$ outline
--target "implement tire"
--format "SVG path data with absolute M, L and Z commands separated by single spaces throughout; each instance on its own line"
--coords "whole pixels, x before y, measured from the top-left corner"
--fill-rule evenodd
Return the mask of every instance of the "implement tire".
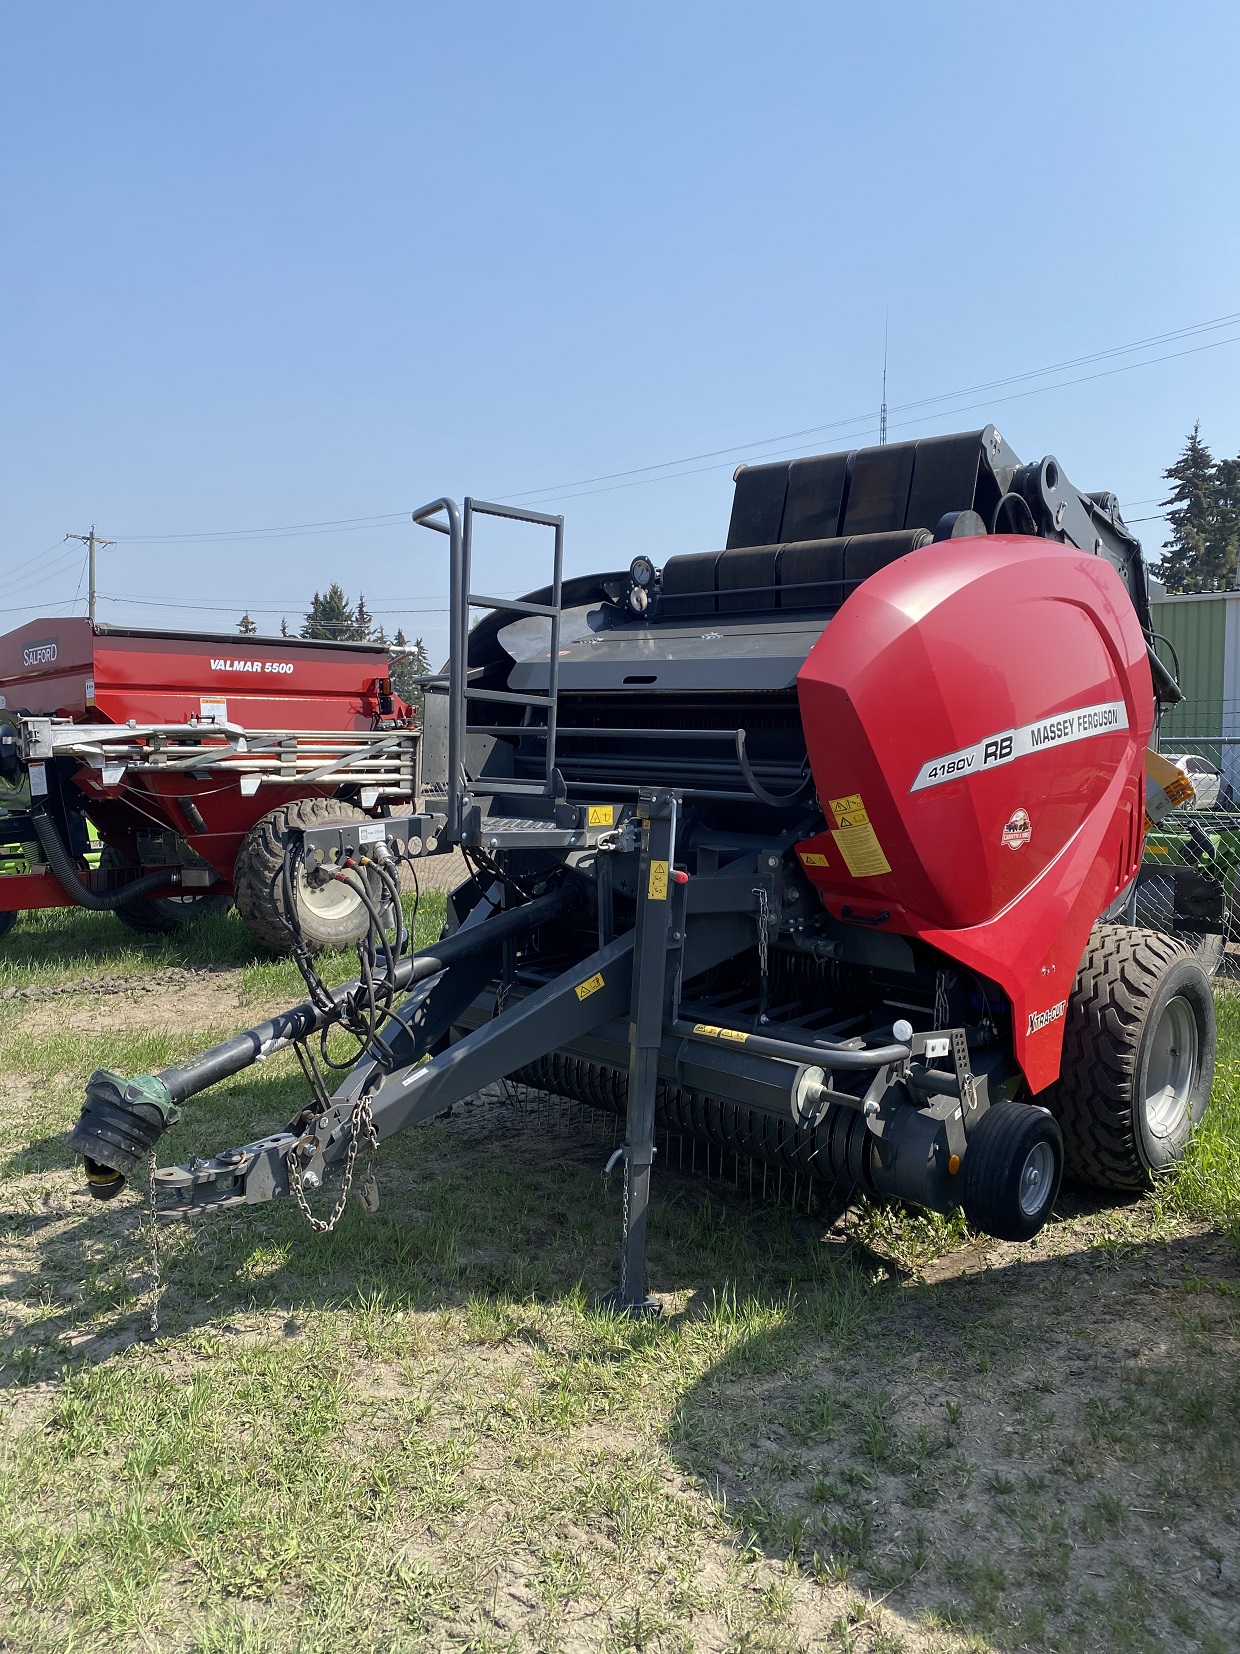
M 997 1238 L 1015 1242 L 1031 1240 L 1049 1219 L 1058 1193 L 1064 1167 L 1064 1147 L 1057 1121 L 1043 1108 L 1005 1098 L 991 1105 L 969 1134 L 964 1163 L 962 1206 L 971 1226 Z
M 17 911 L 0 910 L 0 938 L 6 935 L 17 923 L 18 915 Z
M 1137 1191 L 1148 1188 L 1157 1174 L 1168 1171 L 1182 1158 L 1190 1133 L 1205 1113 L 1214 1074 L 1217 1036 L 1215 1009 L 1209 979 L 1201 964 L 1183 944 L 1158 932 L 1117 925 L 1095 926 L 1067 1007 L 1061 1077 L 1037 1099 L 1058 1119 L 1065 1141 L 1066 1173 L 1072 1180 L 1106 1190 Z
M 276 808 L 260 819 L 246 836 L 238 852 L 234 868 L 234 888 L 237 911 L 254 939 L 273 952 L 288 954 L 293 946 L 293 928 L 298 929 L 305 945 L 310 951 L 354 946 L 365 938 L 370 918 L 359 895 L 340 882 L 314 888 L 305 880 L 301 858 L 302 835 L 310 828 L 369 819 L 361 809 L 336 798 L 306 798 Z M 290 916 L 286 910 L 283 870 L 286 848 L 294 855 L 293 890 L 296 913 Z M 371 880 L 372 899 L 378 904 L 383 899 L 376 881 Z
M 122 925 L 140 935 L 172 934 L 191 924 L 213 915 L 226 913 L 233 903 L 230 894 L 204 894 L 142 899 L 112 911 Z M 132 869 L 135 863 L 111 846 L 105 845 L 100 855 L 100 867 L 106 869 Z

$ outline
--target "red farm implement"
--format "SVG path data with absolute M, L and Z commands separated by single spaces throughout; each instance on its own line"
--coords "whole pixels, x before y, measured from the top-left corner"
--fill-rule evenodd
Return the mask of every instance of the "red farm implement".
M 367 930 L 366 905 L 351 885 L 319 890 L 284 874 L 285 850 L 306 828 L 388 814 L 413 802 L 418 790 L 419 736 L 407 707 L 392 697 L 386 650 L 374 645 L 117 628 L 64 618 L 33 621 L 0 638 L 0 836 L 11 871 L 0 874 L 0 932 L 23 910 L 74 905 L 109 910 L 137 932 L 161 932 L 225 907 L 232 898 L 255 938 L 278 950 L 290 946 L 289 903 L 294 904 L 300 933 L 314 945 L 350 943 Z

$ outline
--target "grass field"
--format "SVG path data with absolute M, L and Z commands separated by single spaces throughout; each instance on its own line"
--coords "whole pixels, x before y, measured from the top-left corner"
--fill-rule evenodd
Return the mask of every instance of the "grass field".
M 139 943 L 105 915 L 28 916 L 0 955 L 0 1650 L 410 1650 L 789 1650 L 1230 1650 L 1240 1647 L 1240 1003 L 1227 996 L 1214 1106 L 1180 1174 L 1142 1202 L 1102 1203 L 1066 1194 L 1044 1235 L 1027 1248 L 980 1241 L 957 1223 L 862 1207 L 829 1234 L 800 1210 L 697 1175 L 670 1153 L 657 1168 L 650 1253 L 663 1319 L 633 1325 L 596 1312 L 595 1297 L 614 1284 L 620 1189 L 603 1175 L 614 1126 L 578 1107 L 482 1100 L 383 1145 L 378 1215 L 351 1206 L 335 1235 L 316 1236 L 287 1203 L 164 1232 L 160 1338 L 146 1341 L 148 1263 L 138 1195 L 100 1207 L 85 1194 L 62 1143 L 93 1067 L 148 1072 L 303 996 L 293 967 L 257 958 L 235 918 L 212 921 L 180 947 Z M 300 1073 L 284 1055 L 191 1103 L 160 1159 L 228 1146 L 287 1119 L 301 1098 Z M 421 925 L 434 935 L 442 908 L 429 903 Z

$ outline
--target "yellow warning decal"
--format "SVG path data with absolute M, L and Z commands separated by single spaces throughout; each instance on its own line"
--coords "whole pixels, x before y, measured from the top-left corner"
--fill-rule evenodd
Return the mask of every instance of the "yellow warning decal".
M 648 889 L 648 899 L 653 900 L 667 900 L 669 876 L 669 863 L 665 860 L 651 860 Z
M 850 875 L 855 878 L 876 876 L 889 873 L 891 869 L 872 826 L 868 822 L 863 826 L 853 826 L 833 832 L 833 837 Z
M 879 876 L 890 872 L 891 868 L 868 816 L 860 794 L 829 800 L 831 811 L 838 825 L 832 836 L 850 874 L 854 878 Z
M 741 1043 L 747 1042 L 748 1034 L 737 1030 L 706 1024 L 695 1024 L 693 1030 L 694 1034 L 701 1034 Z
M 859 827 L 866 827 L 870 825 L 868 814 L 859 795 L 853 795 L 847 798 L 831 800 L 831 809 L 839 828 L 844 829 Z
M 814 852 L 799 851 L 799 856 L 803 864 L 807 867 L 827 867 L 829 863 L 825 854 Z
M 599 805 L 597 806 L 588 806 L 587 817 L 587 827 L 605 827 L 614 825 L 615 806 L 611 805 Z
M 575 992 L 579 1001 L 583 1001 L 605 985 L 602 973 L 597 973 L 576 987 Z

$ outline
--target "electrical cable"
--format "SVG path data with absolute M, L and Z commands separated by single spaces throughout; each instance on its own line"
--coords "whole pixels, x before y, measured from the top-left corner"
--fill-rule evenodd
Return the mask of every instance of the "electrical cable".
M 1239 312 L 1169 330 L 1038 368 L 892 406 L 890 413 L 907 413 L 1041 378 L 1239 324 Z M 878 414 L 871 411 L 851 417 L 651 464 L 495 497 L 504 502 L 550 495 L 569 495 L 571 490 L 608 491 L 591 485 L 628 479 L 671 480 L 647 475 L 737 453 L 797 442 L 803 437 L 873 425 Z M 407 511 L 253 528 L 115 536 L 117 543 L 142 544 L 218 541 L 348 532 L 367 527 L 399 527 L 409 519 Z M 1239 342 L 1240 335 L 1067 381 L 1040 387 L 1017 395 L 1034 395 Z M 904 420 L 902 426 L 926 421 Z M 675 475 L 694 475 L 698 472 L 680 472 Z M 1019 398 L 1002 397 L 1001 402 Z
M 326 1067 L 337 1072 L 351 1068 L 363 1055 L 370 1055 L 381 1067 L 390 1068 L 394 1061 L 392 1049 L 381 1033 L 384 1022 L 394 1015 L 395 978 L 398 959 L 407 952 L 414 932 L 405 922 L 398 881 L 392 871 L 377 857 L 362 856 L 358 862 L 349 857 L 331 877 L 355 892 L 368 914 L 367 933 L 357 945 L 358 985 L 335 1025 L 352 1037 L 358 1047 L 343 1062 L 331 1057 L 328 1047 L 331 1025 L 320 1030 L 320 1058 Z M 288 845 L 282 865 L 283 919 L 292 939 L 292 954 L 316 1010 L 334 1009 L 335 1002 L 317 970 L 302 935 L 295 896 L 295 870 L 301 854 L 300 846 Z M 369 876 L 375 876 L 394 922 L 389 925 L 369 886 Z M 304 1057 L 299 1053 L 304 1072 L 314 1060 L 308 1049 Z M 414 912 L 415 921 L 420 892 L 416 892 Z M 396 933 L 394 941 L 388 937 L 389 927 Z
M 500 500 L 510 502 L 548 494 L 557 494 L 598 482 L 607 482 L 708 459 L 717 459 L 744 450 L 748 451 L 794 441 L 802 437 L 873 424 L 878 414 L 872 412 L 745 443 L 733 443 L 724 448 L 571 482 L 500 496 Z M 892 406 L 888 412 L 906 413 L 942 402 L 1003 388 L 1009 385 L 1073 368 L 1213 329 L 1240 323 L 1240 312 L 1073 359 L 1040 369 L 1031 370 L 955 391 Z M 1211 349 L 1236 340 L 1220 340 L 1198 348 Z M 1122 371 L 1151 364 L 1137 363 Z M 1168 360 L 1173 357 L 1161 357 L 1155 361 Z
M 0 600 L 37 586 L 63 573 L 78 557 L 77 549 L 73 547 L 44 567 L 40 573 L 18 579 L 16 583 L 10 583 L 0 586 Z M 20 574 L 29 570 L 30 564 L 24 563 L 0 574 L 0 581 L 5 581 L 10 574 Z M 37 555 L 41 559 L 48 556 L 54 547 Z
M 1230 344 L 1240 343 L 1240 334 L 1227 339 L 1135 363 L 998 397 L 989 397 L 986 401 L 964 405 L 911 419 L 891 421 L 890 429 L 906 429 L 968 412 L 1094 381 Z M 632 481 L 615 483 L 602 488 L 583 489 L 576 493 L 544 491 L 551 501 L 578 499 L 661 481 L 673 481 L 726 468 L 726 462 L 672 473 L 666 476 L 638 478 Z M 812 443 L 762 456 L 764 460 L 771 461 L 810 451 L 819 445 Z M 873 415 L 866 420 L 859 418 L 848 423 L 855 427 L 873 424 Z M 719 452 L 733 454 L 743 451 L 739 446 Z M 531 496 L 500 496 L 508 501 Z M 762 444 L 753 444 L 746 451 L 751 452 Z

